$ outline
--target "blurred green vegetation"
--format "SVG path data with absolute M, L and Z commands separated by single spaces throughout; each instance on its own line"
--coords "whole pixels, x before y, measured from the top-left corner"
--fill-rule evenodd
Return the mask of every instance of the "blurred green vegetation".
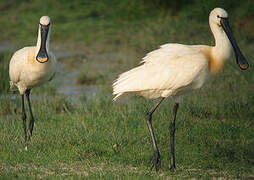
M 9 63 L 8 63 L 10 58 L 10 54 L 8 53 L 0 53 L 0 93 L 7 93 L 9 89 L 9 72 L 8 74 L 9 68 Z
M 98 43 L 118 44 L 122 43 L 131 45 L 135 44 L 135 39 L 133 35 L 140 33 L 146 28 L 150 28 L 150 24 L 160 20 L 160 25 L 169 27 L 167 33 L 174 30 L 174 26 L 181 26 L 181 28 L 192 29 L 184 26 L 187 21 L 202 22 L 207 25 L 209 12 L 216 7 L 220 7 L 224 8 L 228 11 L 232 25 L 241 24 L 244 30 L 251 28 L 253 29 L 253 23 L 254 11 L 253 13 L 254 6 L 252 0 L 247 0 L 243 1 L 233 0 L 229 1 L 225 0 L 212 0 L 208 1 L 202 0 L 123 0 L 98 0 L 94 1 L 86 0 L 79 0 L 71 1 L 57 0 L 53 1 L 49 0 L 9 0 L 0 2 L 1 17 L 0 18 L 1 27 L 0 32 L 0 41 L 10 41 L 16 43 L 35 43 L 37 32 L 37 26 L 39 19 L 42 15 L 48 15 L 51 17 L 53 26 L 52 37 L 53 42 L 80 42 L 89 44 Z
M 0 178 L 6 179 L 21 178 L 53 178 L 126 179 L 185 179 L 195 178 L 200 179 L 223 178 L 232 179 L 236 178 L 243 179 L 253 178 L 254 154 L 253 120 L 254 114 L 254 72 L 252 68 L 254 56 L 253 48 L 254 38 L 254 5 L 253 0 L 240 1 L 236 0 L 180 0 L 176 1 L 168 0 L 98 0 L 94 1 L 82 0 L 69 1 L 59 0 L 54 1 L 48 0 L 9 0 L 0 2 L 1 17 L 0 41 L 14 44 L 20 46 L 35 44 L 39 19 L 43 15 L 49 15 L 52 20 L 52 47 L 70 45 L 75 50 L 84 50 L 85 56 L 77 56 L 57 59 L 64 67 L 63 78 L 69 71 L 75 71 L 77 75 L 75 82 L 79 84 L 92 85 L 99 87 L 95 95 L 88 95 L 84 93 L 80 99 L 81 104 L 74 101 L 70 101 L 70 97 L 58 93 L 54 81 L 32 90 L 32 103 L 35 119 L 35 127 L 32 141 L 28 147 L 28 151 L 24 151 L 20 96 L 9 94 L 8 64 L 11 57 L 11 52 L 0 53 L 0 94 L 0 129 Z M 229 60 L 222 72 L 211 78 L 203 88 L 186 97 L 180 105 L 176 128 L 176 160 L 177 170 L 169 173 L 169 123 L 172 111 L 172 104 L 170 99 L 163 103 L 153 116 L 153 123 L 162 158 L 162 170 L 157 173 L 149 170 L 149 159 L 152 154 L 152 147 L 145 121 L 145 114 L 156 101 L 148 100 L 134 96 L 126 97 L 117 102 L 113 103 L 111 93 L 111 84 L 118 74 L 136 66 L 144 55 L 148 52 L 167 42 L 174 42 L 190 44 L 213 44 L 214 41 L 208 25 L 208 16 L 211 10 L 216 7 L 221 7 L 227 10 L 236 40 L 250 64 L 250 68 L 243 72 L 236 66 L 233 57 Z

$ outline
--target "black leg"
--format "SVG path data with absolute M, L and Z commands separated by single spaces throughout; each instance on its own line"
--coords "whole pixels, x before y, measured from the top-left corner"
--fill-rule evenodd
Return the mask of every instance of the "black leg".
M 165 98 L 163 98 L 156 104 L 155 105 L 147 114 L 146 119 L 146 120 L 150 135 L 152 140 L 154 152 L 154 154 L 151 159 L 152 163 L 151 170 L 154 166 L 157 172 L 161 164 L 159 149 L 158 149 L 155 137 L 153 130 L 152 124 L 151 119 L 152 121 L 152 115 L 157 108 Z
M 24 94 L 21 95 L 22 99 L 22 118 L 23 122 L 24 134 L 25 146 L 27 146 L 27 137 L 26 122 L 26 114 L 25 109 L 24 98 Z
M 30 100 L 30 89 L 28 90 L 26 90 L 26 93 L 25 91 L 27 99 L 29 108 L 30 115 L 29 130 L 30 134 L 29 138 L 33 137 L 32 136 L 32 133 L 34 125 L 34 118 L 32 112 Z
M 175 150 L 174 146 L 175 142 L 175 124 L 176 116 L 179 105 L 179 103 L 175 103 L 173 110 L 173 115 L 171 124 L 170 129 L 171 129 L 170 136 L 171 152 L 171 165 L 170 169 L 173 170 L 176 168 L 175 163 Z

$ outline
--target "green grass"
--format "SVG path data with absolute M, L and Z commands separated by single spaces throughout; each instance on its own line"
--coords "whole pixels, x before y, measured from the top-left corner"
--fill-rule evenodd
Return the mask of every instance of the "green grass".
M 171 41 L 178 34 L 169 34 L 173 30 L 175 26 L 183 26 L 177 30 L 184 29 L 192 30 L 193 26 L 189 28 L 185 26 L 186 21 L 196 21 L 208 24 L 208 15 L 211 9 L 218 7 L 222 7 L 229 11 L 232 26 L 236 24 L 239 29 L 246 30 L 246 24 L 253 28 L 253 24 L 251 21 L 254 15 L 252 10 L 254 7 L 252 0 L 248 0 L 241 2 L 237 0 L 228 1 L 226 0 L 212 0 L 208 2 L 198 0 L 181 0 L 179 9 L 171 7 L 169 0 L 165 0 L 169 5 L 168 9 L 158 7 L 159 3 L 153 0 L 139 0 L 141 1 L 127 0 L 120 1 L 115 0 L 107 1 L 100 0 L 96 1 L 80 0 L 73 2 L 66 2 L 62 0 L 51 1 L 51 0 L 20 1 L 16 0 L 0 1 L 0 7 L 1 13 L 0 22 L 3 28 L 0 29 L 1 36 L 0 40 L 5 41 L 12 42 L 18 45 L 29 44 L 35 43 L 39 19 L 43 15 L 49 15 L 52 20 L 52 34 L 51 38 L 53 42 L 63 43 L 68 44 L 77 43 L 77 42 L 90 45 L 103 43 L 108 46 L 113 45 L 125 44 L 130 45 L 137 44 L 136 34 L 142 33 L 146 28 L 151 29 L 150 25 L 160 18 L 159 26 L 167 26 L 167 36 L 162 36 L 165 42 L 165 37 L 169 37 Z M 154 28 L 155 32 L 163 29 L 156 24 Z M 143 37 L 144 41 L 150 40 L 149 37 Z M 170 14 L 175 11 L 177 12 L 173 15 Z M 238 26 L 241 22 L 242 26 Z
M 186 97 L 180 107 L 177 120 L 176 141 L 176 157 L 177 169 L 174 173 L 169 171 L 169 124 L 172 111 L 172 104 L 170 99 L 163 103 L 154 115 L 153 120 L 154 127 L 162 157 L 162 168 L 158 173 L 149 170 L 149 159 L 152 154 L 152 148 L 145 122 L 145 114 L 155 101 L 149 101 L 142 98 L 131 96 L 115 103 L 112 102 L 111 96 L 104 96 L 103 91 L 110 92 L 110 86 L 107 86 L 90 99 L 81 99 L 82 105 L 70 101 L 62 95 L 52 93 L 52 83 L 47 85 L 32 92 L 32 102 L 36 121 L 33 138 L 28 151 L 24 151 L 22 122 L 21 117 L 20 98 L 17 94 L 17 99 L 1 98 L 0 111 L 0 173 L 2 178 L 24 178 L 28 177 L 67 178 L 87 178 L 96 179 L 100 178 L 107 179 L 117 178 L 128 179 L 143 179 L 188 178 L 192 177 L 206 179 L 213 177 L 248 178 L 253 177 L 254 154 L 253 149 L 253 121 L 254 113 L 253 109 L 254 95 L 250 91 L 253 87 L 249 81 L 253 76 L 253 71 L 247 71 L 240 75 L 240 71 L 234 66 L 229 64 L 220 75 L 214 77 L 206 86 L 193 96 Z
M 254 104 L 253 81 L 254 73 L 252 66 L 254 57 L 253 48 L 254 36 L 253 11 L 245 9 L 253 9 L 253 2 L 247 0 L 243 2 L 234 1 L 214 0 L 207 2 L 194 1 L 178 7 L 175 12 L 171 14 L 171 5 L 164 1 L 157 0 L 146 3 L 142 1 L 95 1 L 91 3 L 87 1 L 77 1 L 70 3 L 59 1 L 20 1 L 11 0 L 0 3 L 1 14 L 0 21 L 2 25 L 0 40 L 15 44 L 19 47 L 34 43 L 37 35 L 37 25 L 40 16 L 46 14 L 50 15 L 53 21 L 52 37 L 53 47 L 62 46 L 69 50 L 69 44 L 76 50 L 82 50 L 86 56 L 76 56 L 57 60 L 64 66 L 65 72 L 76 71 L 77 75 L 73 80 L 83 85 L 95 85 L 98 89 L 95 95 L 81 94 L 79 101 L 71 101 L 71 98 L 58 93 L 54 81 L 41 87 L 32 90 L 32 103 L 35 120 L 34 134 L 27 151 L 24 150 L 24 137 L 21 116 L 21 99 L 18 94 L 10 94 L 9 89 L 8 65 L 11 57 L 11 52 L 0 53 L 0 179 L 28 178 L 71 179 L 85 178 L 90 179 L 188 179 L 192 178 L 205 179 L 217 178 L 242 179 L 254 178 L 254 137 L 253 130 Z M 153 120 L 154 128 L 162 158 L 162 168 L 158 173 L 150 170 L 149 160 L 153 152 L 151 142 L 145 121 L 145 114 L 156 101 L 133 96 L 125 97 L 117 102 L 113 103 L 111 93 L 111 84 L 118 74 L 137 65 L 143 56 L 148 52 L 167 42 L 176 42 L 190 44 L 213 44 L 213 38 L 210 32 L 207 21 L 209 10 L 217 6 L 222 6 L 228 10 L 234 34 L 239 45 L 250 64 L 250 68 L 244 72 L 239 69 L 232 58 L 227 63 L 223 71 L 211 78 L 203 88 L 184 98 L 179 109 L 176 124 L 176 161 L 177 169 L 174 173 L 168 170 L 170 159 L 169 126 L 173 105 L 170 98 L 161 105 L 154 115 Z M 154 8 L 154 3 L 158 4 L 160 8 Z
M 177 120 L 176 143 L 177 171 L 172 173 L 168 170 L 169 162 L 169 123 L 172 104 L 166 102 L 154 116 L 154 126 L 162 156 L 162 169 L 158 174 L 149 171 L 149 159 L 152 154 L 152 149 L 145 123 L 144 114 L 149 107 L 147 102 L 139 98 L 129 98 L 128 102 L 112 103 L 110 97 L 93 98 L 91 101 L 84 103 L 84 107 L 77 107 L 65 101 L 57 95 L 53 101 L 42 97 L 39 101 L 33 101 L 34 108 L 34 113 L 36 118 L 35 133 L 28 151 L 24 151 L 22 122 L 19 113 L 6 113 L 6 117 L 1 120 L 1 149 L 0 153 L 1 165 L 1 174 L 10 177 L 25 177 L 29 175 L 35 177 L 57 175 L 61 177 L 66 175 L 74 177 L 78 175 L 92 177 L 116 176 L 121 177 L 153 177 L 157 179 L 168 177 L 249 177 L 253 169 L 253 112 L 244 109 L 252 108 L 253 96 L 242 99 L 238 96 L 235 101 L 230 101 L 226 98 L 222 103 L 218 102 L 211 105 L 209 98 L 188 98 L 186 103 L 181 106 Z M 20 101 L 12 102 L 15 108 L 19 108 Z M 208 93 L 214 97 L 219 97 L 214 93 Z

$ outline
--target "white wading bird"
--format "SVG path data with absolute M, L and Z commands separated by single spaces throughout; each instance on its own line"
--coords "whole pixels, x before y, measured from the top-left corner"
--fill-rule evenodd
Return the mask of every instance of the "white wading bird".
M 53 54 L 49 52 L 50 34 L 50 18 L 47 16 L 42 16 L 40 19 L 38 35 L 37 46 L 25 47 L 15 52 L 11 59 L 9 66 L 10 85 L 10 89 L 13 91 L 18 89 L 22 97 L 22 117 L 25 136 L 25 146 L 27 141 L 26 115 L 24 101 L 24 95 L 25 93 L 27 98 L 29 109 L 30 115 L 29 130 L 30 134 L 29 135 L 29 139 L 31 138 L 34 125 L 34 119 L 31 108 L 30 97 L 30 92 L 33 87 L 38 86 L 46 82 L 51 80 L 54 76 L 56 72 L 56 60 Z M 24 148 L 27 149 L 27 146 Z
M 160 48 L 149 53 L 144 57 L 141 65 L 120 75 L 117 80 L 113 84 L 113 95 L 115 95 L 114 100 L 123 95 L 129 93 L 134 93 L 149 98 L 162 98 L 147 114 L 146 121 L 149 130 L 153 145 L 154 153 L 152 159 L 152 169 L 154 166 L 157 171 L 160 166 L 160 155 L 155 138 L 151 121 L 152 115 L 157 108 L 166 97 L 170 96 L 174 98 L 175 102 L 173 110 L 173 116 L 171 124 L 170 142 L 171 146 L 171 169 L 175 169 L 174 137 L 175 131 L 175 123 L 177 111 L 179 104 L 178 97 L 186 93 L 201 87 L 211 74 L 215 74 L 223 68 L 225 60 L 229 58 L 233 47 L 236 58 L 236 62 L 242 70 L 246 70 L 248 67 L 248 63 L 240 51 L 233 36 L 232 35 L 228 20 L 228 15 L 226 11 L 220 8 L 216 8 L 211 11 L 209 18 L 210 27 L 215 39 L 215 46 L 197 45 L 185 45 L 172 43 L 163 45 Z

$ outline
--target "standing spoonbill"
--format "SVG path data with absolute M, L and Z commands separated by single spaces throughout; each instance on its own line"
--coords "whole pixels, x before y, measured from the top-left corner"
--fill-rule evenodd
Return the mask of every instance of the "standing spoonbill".
M 9 67 L 10 85 L 10 89 L 13 91 L 18 90 L 21 95 L 22 99 L 22 115 L 23 125 L 25 137 L 25 148 L 27 151 L 27 139 L 26 116 L 24 100 L 24 94 L 26 94 L 30 115 L 29 130 L 29 139 L 31 138 L 33 130 L 34 124 L 34 119 L 31 107 L 30 98 L 30 92 L 33 87 L 38 86 L 46 82 L 51 80 L 54 76 L 56 72 L 56 60 L 54 55 L 49 51 L 50 35 L 51 24 L 50 23 L 50 18 L 47 16 L 41 16 L 40 20 L 38 33 L 37 46 L 25 47 L 15 52 L 10 61 Z
M 171 43 L 163 45 L 160 48 L 149 53 L 144 57 L 142 62 L 143 64 L 120 75 L 113 83 L 113 95 L 115 95 L 114 100 L 127 93 L 135 93 L 144 97 L 152 99 L 157 98 L 162 98 L 146 115 L 146 121 L 152 141 L 154 152 L 152 159 L 152 169 L 154 166 L 157 172 L 161 162 L 159 150 L 156 141 L 152 125 L 152 115 L 165 98 L 172 96 L 175 102 L 173 110 L 173 115 L 170 127 L 171 163 L 170 169 L 175 169 L 175 150 L 174 146 L 175 142 L 175 124 L 176 116 L 179 105 L 179 97 L 184 94 L 192 91 L 201 87 L 211 74 L 215 74 L 223 68 L 224 63 L 230 56 L 233 48 L 236 58 L 236 62 L 242 70 L 246 70 L 248 67 L 248 63 L 242 54 L 233 36 L 229 25 L 227 12 L 221 8 L 214 8 L 209 15 L 209 24 L 215 40 L 215 46 L 199 45 L 186 45 Z

